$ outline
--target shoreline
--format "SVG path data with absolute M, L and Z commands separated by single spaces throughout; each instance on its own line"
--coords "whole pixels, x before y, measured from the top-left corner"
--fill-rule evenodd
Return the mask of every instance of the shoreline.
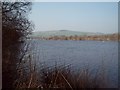
M 86 36 L 76 36 L 78 35 L 72 36 L 55 36 L 45 37 L 33 36 L 35 37 L 31 37 L 29 38 L 34 39 L 47 40 L 75 40 L 79 41 L 77 40 L 82 41 L 87 41 L 85 40 L 89 41 L 93 40 L 91 41 L 120 41 L 119 39 L 119 35 L 117 34 L 112 34 L 110 35 L 100 35 Z

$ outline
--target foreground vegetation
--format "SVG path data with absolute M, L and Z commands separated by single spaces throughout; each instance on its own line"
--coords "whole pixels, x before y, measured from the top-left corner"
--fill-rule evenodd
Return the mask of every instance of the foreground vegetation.
M 16 69 L 17 65 L 16 64 L 20 62 L 22 57 L 24 56 L 24 48 L 22 48 L 20 47 L 23 42 L 25 42 L 26 39 L 31 32 L 33 28 L 33 27 L 32 23 L 28 20 L 28 15 L 31 9 L 32 2 L 1 2 L 0 4 L 2 4 L 2 88 L 12 88 L 12 83 L 13 85 L 14 79 L 18 78 L 17 77 L 16 73 L 17 75 Z
M 45 66 L 42 68 L 37 68 L 36 64 L 32 61 L 30 56 L 28 56 L 29 60 L 28 60 L 21 62 L 17 71 L 18 78 L 14 81 L 14 85 L 13 83 L 14 88 L 31 88 L 48 89 L 57 89 L 67 90 L 65 89 L 70 88 L 72 90 L 77 90 L 81 88 L 85 89 L 90 88 L 95 88 L 93 89 L 102 88 L 106 88 L 108 87 L 108 83 L 107 76 L 104 74 L 106 73 L 103 68 L 99 69 L 99 70 L 94 76 L 91 72 L 89 68 L 84 68 L 80 70 L 75 71 L 71 69 L 71 66 L 67 66 L 63 65 L 64 66 L 58 66 L 56 65 L 52 68 Z

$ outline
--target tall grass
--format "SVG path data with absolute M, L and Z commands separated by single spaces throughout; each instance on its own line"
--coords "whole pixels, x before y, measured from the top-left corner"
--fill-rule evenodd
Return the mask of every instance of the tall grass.
M 68 88 L 72 90 L 76 90 L 80 88 L 84 89 L 91 88 L 97 89 L 98 88 L 107 88 L 108 86 L 107 78 L 106 78 L 104 69 L 102 67 L 94 76 L 91 72 L 89 68 L 85 68 L 80 70 L 74 71 L 72 70 L 70 66 L 56 66 L 58 65 L 52 66 L 54 67 L 50 69 L 50 68 L 47 69 L 45 65 L 45 67 L 41 69 L 37 69 L 37 68 L 36 64 L 33 64 L 33 61 L 30 55 L 28 58 L 29 60 L 21 62 L 21 65 L 19 66 L 18 73 L 18 78 L 13 84 L 15 88 L 32 88 L 49 89 L 55 89 L 60 88 L 58 89 L 66 90 Z M 24 65 L 25 64 L 27 65 Z

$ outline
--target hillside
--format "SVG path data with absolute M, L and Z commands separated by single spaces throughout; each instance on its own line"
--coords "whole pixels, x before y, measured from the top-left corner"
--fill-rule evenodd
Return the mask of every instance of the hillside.
M 99 33 L 85 32 L 76 31 L 64 30 L 60 30 L 56 31 L 45 31 L 33 32 L 32 37 L 45 37 L 58 36 L 76 36 L 74 35 L 80 36 L 93 35 L 100 35 L 103 33 Z

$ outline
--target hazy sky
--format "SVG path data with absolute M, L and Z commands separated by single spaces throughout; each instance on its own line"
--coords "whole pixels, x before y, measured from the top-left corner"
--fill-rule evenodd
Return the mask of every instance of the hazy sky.
M 111 33 L 117 32 L 118 30 L 118 3 L 116 2 L 80 2 L 34 2 L 33 5 L 32 10 L 30 15 L 30 19 L 32 20 L 35 25 L 35 30 L 33 31 L 41 31 L 58 30 L 69 30 L 76 31 L 93 32 Z

